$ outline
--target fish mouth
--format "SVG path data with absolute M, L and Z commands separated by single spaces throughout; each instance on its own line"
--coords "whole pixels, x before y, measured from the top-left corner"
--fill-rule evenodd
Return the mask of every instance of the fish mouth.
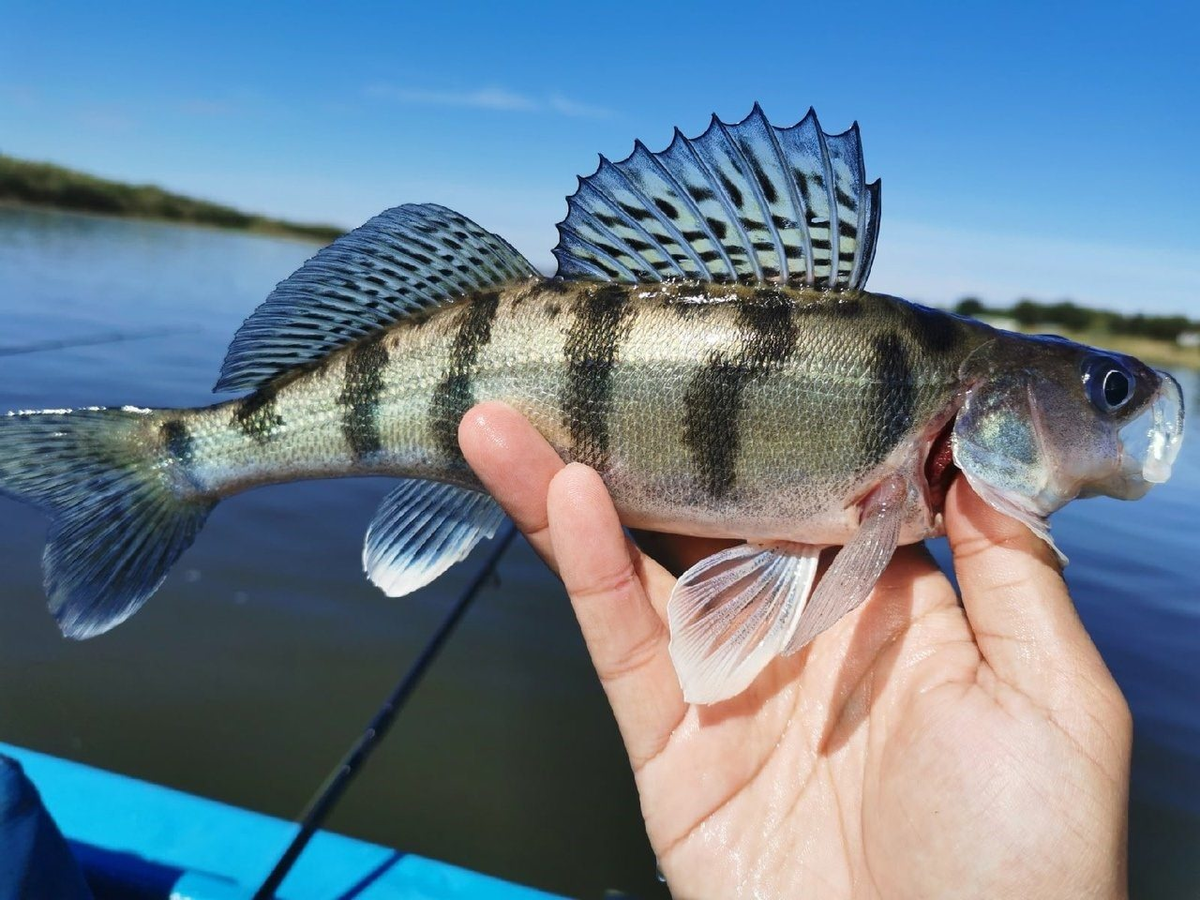
M 1160 370 L 1155 370 L 1162 380 L 1154 399 L 1133 419 L 1119 430 L 1118 434 L 1121 450 L 1121 470 L 1129 477 L 1147 485 L 1160 484 L 1168 480 L 1182 443 L 1184 423 L 1184 407 L 1180 385 L 1170 374 Z

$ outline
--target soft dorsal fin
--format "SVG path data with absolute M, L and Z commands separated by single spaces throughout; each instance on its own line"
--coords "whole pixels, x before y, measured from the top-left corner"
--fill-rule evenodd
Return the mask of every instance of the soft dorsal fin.
M 228 350 L 215 391 L 258 388 L 295 366 L 310 363 L 345 345 L 418 312 L 434 308 L 468 293 L 537 274 L 528 261 L 504 240 L 451 209 L 431 204 L 411 204 L 389 209 L 325 247 L 276 288 L 238 330 Z
M 689 140 L 677 129 L 671 145 L 659 153 L 651 153 L 639 140 L 630 156 L 616 164 L 602 157 L 596 173 L 581 179 L 576 193 L 568 198 L 568 216 L 559 225 L 560 242 L 554 251 L 560 277 L 649 283 L 673 278 L 720 281 L 779 282 L 829 289 L 855 289 L 864 286 L 873 260 L 879 220 L 879 180 L 867 185 L 857 124 L 838 136 L 823 132 L 813 111 L 790 129 L 772 126 L 757 103 L 750 114 L 738 124 L 724 124 L 715 115 L 704 134 Z

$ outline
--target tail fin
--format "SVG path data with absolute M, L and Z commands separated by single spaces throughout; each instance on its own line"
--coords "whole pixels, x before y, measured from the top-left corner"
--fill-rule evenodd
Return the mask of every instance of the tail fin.
M 12 413 L 0 417 L 0 493 L 39 507 L 51 517 L 43 560 L 44 582 L 50 609 L 65 636 L 81 640 L 105 632 L 135 613 L 163 581 L 170 567 L 193 540 L 216 501 L 187 488 L 190 439 L 182 422 L 141 410 L 126 408 Z

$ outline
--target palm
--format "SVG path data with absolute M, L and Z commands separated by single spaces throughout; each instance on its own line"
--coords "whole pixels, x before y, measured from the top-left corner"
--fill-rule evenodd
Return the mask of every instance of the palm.
M 681 894 L 726 896 L 787 884 L 796 896 L 927 897 L 948 880 L 977 884 L 984 873 L 1016 891 L 1006 860 L 1025 860 L 1026 896 L 1033 896 L 1049 873 L 1029 867 L 1033 855 L 1052 847 L 1048 862 L 1058 858 L 1063 819 L 1099 812 L 1070 808 L 1078 799 L 1053 783 L 1078 754 L 1071 740 L 1026 699 L 1000 683 L 985 662 L 952 587 L 922 552 L 909 547 L 892 563 L 871 603 L 839 623 L 795 658 L 779 660 L 746 693 L 716 708 L 688 707 L 681 723 L 669 731 L 661 752 L 637 766 L 636 775 L 645 810 L 672 809 L 670 816 L 647 818 L 651 840 L 672 886 Z M 1007 816 L 997 819 L 993 809 L 1001 795 L 1012 797 Z M 1039 771 L 1052 776 L 1029 790 Z M 809 836 L 799 848 L 789 836 Z
M 974 677 L 980 659 L 951 588 L 918 553 L 906 552 L 889 569 L 876 599 L 838 624 L 795 657 L 777 660 L 743 695 L 715 707 L 686 707 L 681 724 L 664 722 L 662 751 L 634 767 L 645 810 L 671 809 L 669 816 L 647 816 L 650 837 L 673 887 L 684 895 L 694 892 L 726 897 L 765 881 L 792 885 L 796 896 L 847 895 L 855 885 L 889 897 L 900 895 L 884 886 L 892 877 L 873 850 L 891 854 L 888 809 L 900 798 L 884 796 L 883 788 L 928 781 L 921 769 L 934 756 L 932 705 L 922 699 L 926 691 Z M 798 849 L 787 835 L 808 834 L 810 839 Z
M 667 651 L 664 609 L 674 578 L 623 536 L 602 484 L 590 470 L 563 466 L 539 437 L 510 411 L 493 407 L 465 424 L 460 436 L 467 456 L 534 545 L 564 579 L 630 754 L 650 840 L 673 893 L 681 897 L 754 897 L 1112 896 L 1123 884 L 1125 790 L 1130 726 L 1124 702 L 1079 623 L 1039 542 L 1005 519 L 1000 540 L 971 521 L 992 514 L 957 485 L 948 510 L 964 605 L 921 548 L 903 548 L 869 601 L 793 657 L 776 660 L 741 696 L 709 708 L 684 703 Z M 674 558 L 675 570 L 712 550 L 711 541 L 660 537 L 656 555 Z

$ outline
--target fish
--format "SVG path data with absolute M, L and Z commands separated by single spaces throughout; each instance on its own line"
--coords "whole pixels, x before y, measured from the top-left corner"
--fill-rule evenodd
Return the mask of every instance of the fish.
M 38 506 L 51 518 L 42 566 L 50 609 L 67 638 L 102 634 L 130 616 L 156 591 L 220 499 L 257 487 L 302 479 L 371 475 L 398 478 L 368 528 L 362 559 L 369 579 L 390 596 L 405 596 L 430 583 L 498 529 L 505 515 L 466 463 L 456 436 L 463 416 L 477 403 L 503 400 L 525 416 L 564 460 L 584 463 L 600 473 L 625 527 L 740 541 L 684 571 L 668 601 L 669 647 L 685 700 L 709 705 L 739 694 L 776 657 L 795 653 L 866 599 L 897 547 L 944 533 L 942 508 L 950 480 L 960 473 L 989 505 L 1021 521 L 1053 547 L 1048 516 L 1074 498 L 1104 495 L 1134 500 L 1168 478 L 1183 437 L 1184 409 L 1177 381 L 1131 357 L 1054 337 L 1024 335 L 867 289 L 880 223 L 880 181 L 867 182 L 858 125 L 840 134 L 825 133 L 812 110 L 794 126 L 773 126 L 758 105 L 739 123 L 713 122 L 694 139 L 676 129 L 669 147 L 654 153 L 638 140 L 629 156 L 580 179 L 558 231 L 556 275 L 544 278 L 512 245 L 459 213 L 436 204 L 407 204 L 387 210 L 324 248 L 275 288 L 232 339 L 214 390 L 239 396 L 200 409 L 147 409 L 134 406 L 14 412 L 0 418 L 0 493 Z M 839 548 L 818 583 L 818 555 Z

